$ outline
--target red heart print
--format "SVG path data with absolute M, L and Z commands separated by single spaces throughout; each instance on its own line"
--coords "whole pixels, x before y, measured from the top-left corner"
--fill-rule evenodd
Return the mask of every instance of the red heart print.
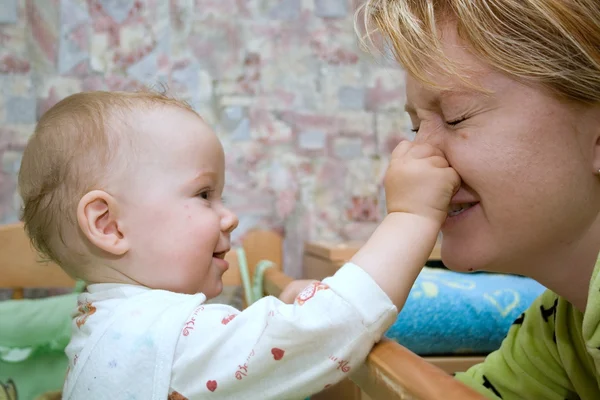
M 224 325 L 226 325 L 236 317 L 236 315 L 234 314 L 232 314 L 222 319 L 221 323 Z
M 214 380 L 211 380 L 207 381 L 206 385 L 209 391 L 214 392 L 217 388 L 217 382 Z
M 271 352 L 275 360 L 281 360 L 283 357 L 285 353 L 285 351 L 281 349 L 277 348 L 272 348 Z

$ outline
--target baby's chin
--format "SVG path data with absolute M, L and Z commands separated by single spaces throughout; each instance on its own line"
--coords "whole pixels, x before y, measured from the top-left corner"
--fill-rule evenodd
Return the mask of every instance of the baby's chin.
M 205 295 L 207 300 L 210 300 L 218 296 L 222 293 L 223 289 L 223 285 L 222 284 L 215 287 L 207 288 L 181 288 L 178 290 L 171 290 L 179 293 L 192 295 L 202 293 Z
M 204 293 L 208 301 L 218 296 L 222 293 L 223 289 L 223 283 L 221 279 L 220 278 L 217 282 L 209 287 L 202 287 L 196 292 L 198 293 L 199 292 Z

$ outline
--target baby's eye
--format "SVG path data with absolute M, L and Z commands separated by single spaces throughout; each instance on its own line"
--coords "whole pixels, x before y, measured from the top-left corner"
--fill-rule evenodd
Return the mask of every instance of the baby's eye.
M 205 200 L 210 200 L 214 191 L 214 190 L 209 189 L 205 189 L 200 192 L 199 192 L 197 196 Z

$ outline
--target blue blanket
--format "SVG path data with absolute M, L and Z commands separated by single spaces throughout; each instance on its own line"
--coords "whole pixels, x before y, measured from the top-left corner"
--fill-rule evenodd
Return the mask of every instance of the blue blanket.
M 465 274 L 438 268 L 430 268 L 426 267 L 415 282 L 408 299 L 396 322 L 385 335 L 416 353 L 422 355 L 447 354 L 486 354 L 498 348 L 514 320 L 546 289 L 531 279 L 517 276 L 485 273 Z

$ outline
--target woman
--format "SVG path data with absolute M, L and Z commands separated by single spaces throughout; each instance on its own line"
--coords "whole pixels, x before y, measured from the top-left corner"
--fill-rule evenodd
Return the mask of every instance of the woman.
M 491 399 L 600 399 L 600 276 L 596 277 L 600 247 L 600 0 L 370 0 L 364 9 L 368 32 L 378 31 L 392 47 L 395 58 L 407 72 L 407 110 L 417 135 L 415 140 L 430 143 L 441 149 L 462 179 L 462 186 L 453 199 L 443 231 L 442 261 L 453 270 L 505 272 L 529 276 L 549 288 L 512 326 L 501 348 L 479 365 L 456 377 Z

